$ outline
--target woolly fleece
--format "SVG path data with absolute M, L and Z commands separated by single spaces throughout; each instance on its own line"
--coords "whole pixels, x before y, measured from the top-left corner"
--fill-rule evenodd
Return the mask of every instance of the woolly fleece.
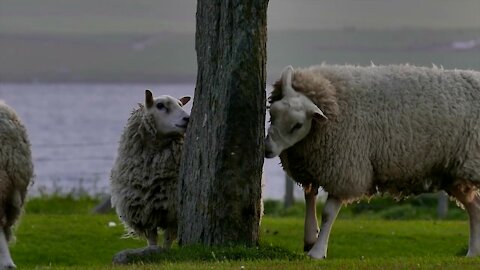
M 311 132 L 302 140 L 280 154 L 282 165 L 289 175 L 304 186 L 321 187 L 331 195 L 345 201 L 350 201 L 380 193 L 387 193 L 399 197 L 445 189 L 458 184 L 478 188 L 480 184 L 480 72 L 418 67 L 407 65 L 375 66 L 370 67 L 321 65 L 295 70 L 292 84 L 294 89 L 310 98 L 330 119 L 321 123 L 313 122 Z M 281 84 L 278 80 L 270 98 L 271 103 L 282 98 Z
M 26 129 L 16 114 L 13 109 L 0 100 L 0 226 L 4 227 L 7 240 L 11 239 L 11 228 L 19 217 L 24 204 L 28 186 L 32 182 L 33 176 L 33 166 L 29 141 Z
M 122 134 L 118 151 L 118 156 L 111 173 L 112 204 L 116 209 L 117 213 L 126 226 L 134 233 L 143 237 L 147 231 L 168 228 L 176 232 L 177 224 L 176 199 L 178 171 L 183 143 L 183 136 L 165 137 L 158 135 L 152 116 L 145 113 L 144 106 L 139 104 L 139 108 L 133 111 Z

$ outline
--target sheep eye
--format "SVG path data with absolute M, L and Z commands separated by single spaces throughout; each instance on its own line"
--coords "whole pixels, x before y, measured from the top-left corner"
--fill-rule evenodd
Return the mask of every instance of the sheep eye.
M 156 105 L 157 109 L 162 110 L 166 109 L 165 105 L 162 103 L 157 103 Z
M 301 128 L 302 126 L 302 124 L 300 123 L 295 124 L 292 128 L 291 127 L 290 133 L 292 133 Z

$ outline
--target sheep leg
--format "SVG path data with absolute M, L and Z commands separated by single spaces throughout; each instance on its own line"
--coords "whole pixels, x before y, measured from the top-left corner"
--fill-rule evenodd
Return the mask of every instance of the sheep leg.
M 10 237 L 10 227 L 12 222 L 10 219 L 8 208 L 10 203 L 8 197 L 12 190 L 10 186 L 11 182 L 5 170 L 0 170 L 0 270 L 7 269 L 15 269 L 16 267 L 11 257 L 8 245 L 8 241 Z
M 304 193 L 306 206 L 306 211 L 304 229 L 304 251 L 307 252 L 312 248 L 316 241 L 318 236 L 318 231 L 319 231 L 316 212 L 316 190 L 309 189 L 305 189 Z
M 327 257 L 328 242 L 331 229 L 341 207 L 342 203 L 340 200 L 329 195 L 327 199 L 324 207 L 322 213 L 322 219 L 321 223 L 320 232 L 317 240 L 312 248 L 308 253 L 308 256 L 315 259 L 323 259 Z
M 154 230 L 150 230 L 145 232 L 145 235 L 147 239 L 148 245 L 148 246 L 153 247 L 153 246 L 157 246 L 157 231 L 155 228 Z
M 478 191 L 469 187 L 464 186 L 460 185 L 455 185 L 450 191 L 451 194 L 461 202 L 464 206 L 469 216 L 470 233 L 469 242 L 469 248 L 466 257 L 474 257 L 480 255 L 480 197 Z
M 171 245 L 175 238 L 176 240 L 176 229 L 168 228 L 167 228 L 164 233 L 164 240 L 163 247 L 166 249 L 170 249 Z
M 10 254 L 6 237 L 4 228 L 0 228 L 0 269 L 15 269 L 16 267 L 12 259 Z

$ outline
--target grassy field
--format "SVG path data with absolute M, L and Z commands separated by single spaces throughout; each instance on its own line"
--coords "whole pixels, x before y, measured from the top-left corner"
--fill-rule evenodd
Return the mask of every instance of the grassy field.
M 170 251 L 143 262 L 128 266 L 112 266 L 111 259 L 116 252 L 126 248 L 134 248 L 143 246 L 144 242 L 138 239 L 122 238 L 123 228 L 114 214 L 100 215 L 91 214 L 90 210 L 98 201 L 86 198 L 78 199 L 53 197 L 32 199 L 28 202 L 26 212 L 21 221 L 16 233 L 17 241 L 11 248 L 12 255 L 19 269 L 156 269 L 160 267 L 167 269 L 240 269 L 242 265 L 246 269 L 329 269 L 478 269 L 480 259 L 463 258 L 467 248 L 468 225 L 464 215 L 454 220 L 441 221 L 435 220 L 385 220 L 373 217 L 344 215 L 336 223 L 332 232 L 328 259 L 324 261 L 314 261 L 307 258 L 302 252 L 303 216 L 301 204 L 294 206 L 295 211 L 281 213 L 273 209 L 278 203 L 271 202 L 266 205 L 268 212 L 277 212 L 265 216 L 262 222 L 260 244 L 258 248 L 208 248 L 196 247 L 180 248 L 176 246 Z M 109 226 L 109 222 L 115 222 L 117 226 Z M 347 214 L 353 210 L 346 209 Z
M 196 74 L 196 56 L 194 47 L 195 15 L 195 1 L 166 1 L 144 0 L 139 1 L 117 0 L 64 2 L 59 0 L 18 1 L 12 0 L 0 0 L 0 81 L 11 82 L 194 82 Z M 449 68 L 480 69 L 480 46 L 467 50 L 452 50 L 452 42 L 480 39 L 480 23 L 477 12 L 480 2 L 468 0 L 450 1 L 424 0 L 420 6 L 415 0 L 402 1 L 401 5 L 393 1 L 366 1 L 344 0 L 332 2 L 299 0 L 293 6 L 290 0 L 270 1 L 268 19 L 268 57 L 267 66 L 270 82 L 275 78 L 285 65 L 304 66 L 323 62 L 334 63 L 368 64 L 407 63 L 429 66 L 433 63 Z

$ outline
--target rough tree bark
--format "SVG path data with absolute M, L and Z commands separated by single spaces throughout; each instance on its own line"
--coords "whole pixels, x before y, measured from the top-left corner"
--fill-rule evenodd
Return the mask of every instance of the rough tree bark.
M 186 137 L 179 180 L 179 228 L 178 237 L 180 245 L 200 244 L 209 246 L 216 245 L 256 245 L 258 241 L 258 231 L 260 215 L 262 166 L 264 158 L 263 148 L 265 112 L 266 42 L 266 13 L 268 0 L 198 0 L 197 10 L 196 46 L 198 71 L 194 102 L 189 126 Z

